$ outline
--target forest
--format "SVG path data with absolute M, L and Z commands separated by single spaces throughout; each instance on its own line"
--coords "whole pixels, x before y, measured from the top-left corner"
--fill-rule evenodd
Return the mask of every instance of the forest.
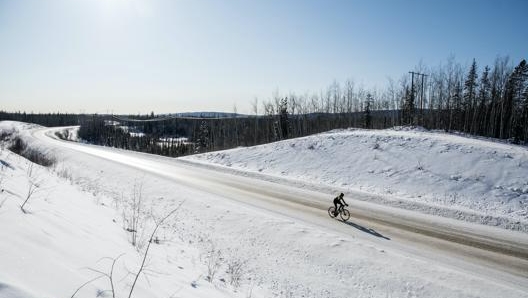
M 260 102 L 255 98 L 251 103 L 252 115 L 240 115 L 236 113 L 218 113 L 207 115 L 194 114 L 190 115 L 178 114 L 115 115 L 33 114 L 0 112 L 0 120 L 13 120 L 36 123 L 46 126 L 80 125 L 79 137 L 85 141 L 95 144 L 175 157 L 184 155 L 267 143 L 289 138 L 301 137 L 334 129 L 353 127 L 357 128 L 380 129 L 398 126 L 414 126 L 506 140 L 516 144 L 526 144 L 528 140 L 528 66 L 525 59 L 514 65 L 507 57 L 497 57 L 493 65 L 480 67 L 475 60 L 465 68 L 452 57 L 444 64 L 432 69 L 420 64 L 413 71 L 403 75 L 397 82 L 390 78 L 386 87 L 380 90 L 368 90 L 350 80 L 340 83 L 335 81 L 325 89 L 315 93 L 299 94 L 293 93 L 281 94 L 276 90 L 269 99 Z

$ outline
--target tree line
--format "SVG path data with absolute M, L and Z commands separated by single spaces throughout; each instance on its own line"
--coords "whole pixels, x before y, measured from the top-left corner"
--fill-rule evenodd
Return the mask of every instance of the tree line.
M 129 116 L 125 120 L 121 119 L 118 121 L 110 115 L 94 115 L 81 121 L 78 136 L 89 143 L 174 157 L 190 154 L 234 148 L 240 146 L 251 146 L 268 143 L 284 139 L 299 137 L 339 128 L 362 126 L 365 117 L 364 112 L 334 113 L 291 114 L 288 110 L 286 97 L 279 101 L 278 113 L 273 112 L 267 115 L 239 115 L 235 117 L 202 118 L 198 117 L 182 117 L 169 118 L 162 116 L 138 117 Z M 389 111 L 372 111 L 369 117 L 372 123 L 380 124 L 379 128 L 391 126 Z
M 142 115 L 119 117 L 108 115 L 36 114 L 0 112 L 0 119 L 5 119 L 39 123 L 48 126 L 80 124 L 79 136 L 86 141 L 96 144 L 169 156 L 179 156 L 188 154 L 263 144 L 279 140 L 305 136 L 334 129 L 351 127 L 377 129 L 406 125 L 418 125 L 430 129 L 464 132 L 469 134 L 510 140 L 518 144 L 525 144 L 528 140 L 528 65 L 524 59 L 514 66 L 507 57 L 497 57 L 492 66 L 485 66 L 480 70 L 475 60 L 465 69 L 451 57 L 444 65 L 432 68 L 420 65 L 415 68 L 415 73 L 428 74 L 416 78 L 405 73 L 397 83 L 391 78 L 386 87 L 380 90 L 369 90 L 357 85 L 351 79 L 339 84 L 336 80 L 325 89 L 315 93 L 297 94 L 293 92 L 281 94 L 276 90 L 270 99 L 260 102 L 256 98 L 251 103 L 252 115 L 242 115 L 233 113 L 211 117 L 192 116 Z
M 348 79 L 343 85 L 335 81 L 324 90 L 318 93 L 298 95 L 292 92 L 286 97 L 275 96 L 262 104 L 265 115 L 280 114 L 284 106 L 288 106 L 288 114 L 300 117 L 317 114 L 324 115 L 332 114 L 333 121 L 316 122 L 316 127 L 329 129 L 342 127 L 343 119 L 348 127 L 379 128 L 406 125 L 418 125 L 430 129 L 441 129 L 448 132 L 455 131 L 481 136 L 510 140 L 518 144 L 528 142 L 528 65 L 525 59 L 515 65 L 511 64 L 508 57 L 497 57 L 492 67 L 485 65 L 480 72 L 477 62 L 473 60 L 470 66 L 465 69 L 451 57 L 445 64 L 431 69 L 423 65 L 416 66 L 415 73 L 428 75 L 416 78 L 407 74 L 403 75 L 397 83 L 390 78 L 386 88 L 379 90 L 368 90 Z M 287 100 L 287 105 L 279 104 L 282 100 Z
M 48 127 L 64 126 L 68 126 L 79 125 L 80 121 L 88 116 L 83 114 L 59 113 L 61 112 L 53 113 L 39 113 L 13 112 L 0 111 L 0 121 L 4 120 L 17 121 L 37 124 Z
M 427 128 L 464 132 L 469 134 L 502 139 L 509 139 L 518 144 L 527 142 L 528 136 L 528 65 L 525 59 L 521 61 L 513 68 L 506 57 L 498 57 L 492 67 L 485 65 L 479 74 L 477 62 L 473 61 L 466 71 L 452 59 L 448 60 L 447 64 L 430 70 L 426 88 L 427 94 L 419 94 L 413 98 L 423 98 L 424 110 L 416 111 L 409 111 L 405 106 L 417 106 L 411 99 L 412 92 L 406 84 L 399 92 L 404 92 L 404 110 L 411 114 L 411 118 L 403 123 L 408 124 L 417 123 Z

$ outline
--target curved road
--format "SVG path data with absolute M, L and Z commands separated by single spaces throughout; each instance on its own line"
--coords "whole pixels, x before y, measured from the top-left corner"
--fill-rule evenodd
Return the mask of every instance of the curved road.
M 59 140 L 54 135 L 54 131 L 62 128 L 33 130 L 32 135 L 50 147 L 72 150 L 82 154 L 86 154 L 125 166 L 139 169 L 146 173 L 159 176 L 196 189 L 223 196 L 235 201 L 280 213 L 291 218 L 330 229 L 342 234 L 366 237 L 383 245 L 383 241 L 390 241 L 391 245 L 422 258 L 433 259 L 465 271 L 483 275 L 528 291 L 528 234 L 437 217 L 374 204 L 359 200 L 349 200 L 352 217 L 347 224 L 329 218 L 326 211 L 330 204 L 329 194 L 297 188 L 287 184 L 277 183 L 230 173 L 202 165 L 175 159 Z

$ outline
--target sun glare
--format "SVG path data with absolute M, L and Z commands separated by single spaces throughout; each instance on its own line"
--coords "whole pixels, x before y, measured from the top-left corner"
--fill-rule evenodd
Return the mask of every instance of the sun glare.
M 148 1 L 142 0 L 97 0 L 98 3 L 101 9 L 102 14 L 108 17 L 115 17 L 124 13 L 130 13 L 136 16 L 144 16 L 148 15 L 150 11 L 148 8 Z

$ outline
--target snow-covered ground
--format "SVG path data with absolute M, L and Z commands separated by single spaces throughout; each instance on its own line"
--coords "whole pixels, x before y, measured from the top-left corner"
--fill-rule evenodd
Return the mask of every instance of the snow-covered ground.
M 150 211 L 158 220 L 163 215 L 162 208 L 154 211 L 150 205 L 143 208 L 140 240 L 141 248 L 132 246 L 130 242 L 131 233 L 125 231 L 124 214 L 131 211 L 128 199 L 111 198 L 99 192 L 101 188 L 84 180 L 60 165 L 51 169 L 34 164 L 2 147 L 0 151 L 1 170 L 0 175 L 0 258 L 0 298 L 69 297 L 76 293 L 75 297 L 111 297 L 111 285 L 106 274 L 110 274 L 113 260 L 117 259 L 113 272 L 116 297 L 128 297 L 135 273 L 139 269 L 146 246 L 146 233 L 151 233 L 153 226 Z M 144 274 L 140 278 L 132 297 L 245 297 L 233 293 L 233 287 L 224 283 L 215 284 L 204 281 L 204 254 L 198 250 L 196 245 L 190 245 L 186 239 L 179 240 L 180 235 L 175 233 L 173 228 L 182 214 L 177 212 L 157 234 L 158 243 L 153 244 L 149 252 Z M 24 208 L 27 213 L 23 213 L 20 206 L 25 199 L 32 183 L 38 186 Z M 123 196 L 134 196 L 133 187 L 138 183 L 131 177 L 126 188 L 131 187 Z M 36 126 L 30 125 L 16 125 L 17 130 Z M 86 282 L 99 278 L 83 287 Z
M 50 147 L 31 138 L 28 129 L 37 127 L 11 122 L 0 122 L 0 131 L 16 128 L 30 144 L 57 156 L 59 163 L 50 170 L 35 165 L 32 175 L 28 174 L 29 161 L 2 148 L 0 154 L 2 163 L 0 205 L 0 297 L 70 297 L 82 284 L 110 271 L 113 259 L 122 256 L 115 262 L 114 275 L 116 297 L 126 297 L 138 268 L 147 243 L 144 238 L 152 231 L 153 218 L 159 218 L 182 202 L 182 206 L 158 233 L 159 243 L 152 243 L 145 274 L 140 276 L 133 297 L 417 297 L 528 297 L 526 287 L 520 287 L 471 268 L 463 269 L 409 253 L 387 239 L 359 231 L 345 234 L 305 221 L 300 221 L 272 210 L 261 209 L 187 186 L 166 178 L 78 151 Z M 368 166 L 368 144 L 360 141 L 372 138 L 367 131 L 341 131 L 302 139 L 296 143 L 289 141 L 252 148 L 239 149 L 195 157 L 201 160 L 231 158 L 230 167 L 237 165 L 238 156 L 246 154 L 246 165 L 239 164 L 240 169 L 303 179 L 341 189 L 368 179 L 347 182 L 343 176 L 356 178 L 346 171 L 352 149 L 343 150 L 357 144 L 366 156 L 363 165 Z M 130 244 L 130 233 L 124 230 L 132 202 L 140 193 L 143 201 L 139 239 L 143 246 L 137 249 Z M 104 276 L 82 288 L 75 297 L 111 297 L 109 279 Z M 26 195 L 31 178 L 42 182 L 26 207 L 28 213 L 24 214 L 19 207 Z M 420 174 L 407 173 L 399 182 L 410 188 L 393 190 L 410 197 L 412 181 L 406 181 Z M 504 148 L 513 148 L 509 152 L 515 159 L 523 148 L 485 142 L 486 146 L 496 146 L 499 156 Z M 386 131 L 387 138 L 399 140 L 398 134 L 406 136 L 400 141 L 410 143 L 409 136 L 423 133 Z M 384 152 L 392 152 L 395 158 L 404 158 L 403 150 L 393 151 L 379 139 L 379 160 Z M 232 286 L 230 269 L 241 268 L 240 286 Z M 375 190 L 383 175 L 374 171 L 369 189 Z M 445 166 L 440 163 L 429 163 L 423 158 L 424 172 Z M 284 158 L 291 167 L 279 166 L 277 160 Z M 104 149 L 110 152 L 126 155 L 122 150 Z M 211 283 L 205 278 L 217 269 Z M 170 159 L 159 157 L 160 163 L 170 163 Z M 460 147 L 452 146 L 449 152 L 458 152 Z M 512 217 L 520 212 L 510 212 L 503 215 Z M 341 158 L 342 167 L 331 158 Z M 489 208 L 477 210 L 484 213 L 496 209 Z M 329 146 L 343 149 L 330 152 Z M 505 203 L 515 206 L 511 197 Z M 298 153 L 282 157 L 291 150 Z M 516 199 L 527 201 L 525 195 Z M 345 140 L 357 140 L 347 145 Z M 302 163 L 302 155 L 309 159 Z M 457 180 L 463 182 L 467 174 Z M 516 170 L 504 167 L 511 173 Z M 427 188 L 417 184 L 423 191 Z M 466 140 L 470 143 L 482 141 Z M 526 170 L 522 162 L 520 168 Z
M 320 188 L 322 184 L 358 199 L 365 199 L 413 210 L 517 230 L 528 231 L 528 148 L 514 145 L 438 132 L 430 132 L 420 129 L 357 130 L 350 129 L 336 131 L 258 146 L 190 156 L 183 159 L 220 165 L 228 168 L 302 181 L 310 181 Z M 361 196 L 365 192 L 370 196 Z

